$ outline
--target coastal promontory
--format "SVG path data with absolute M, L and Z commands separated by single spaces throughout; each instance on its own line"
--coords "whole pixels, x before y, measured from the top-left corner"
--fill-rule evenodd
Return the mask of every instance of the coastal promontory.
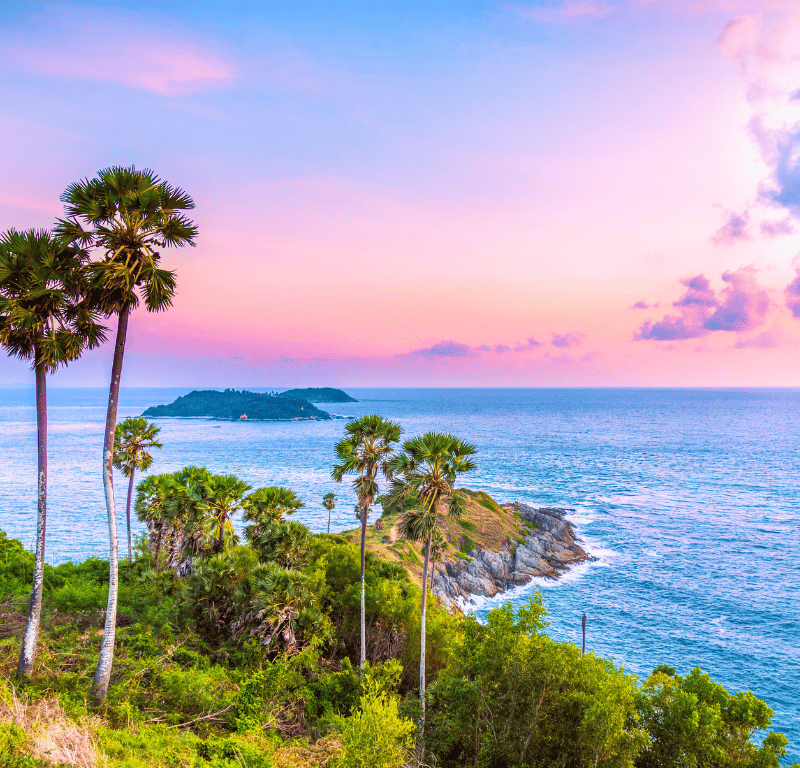
M 328 420 L 332 418 L 330 414 L 318 408 L 306 400 L 281 397 L 267 393 L 257 393 L 244 390 L 227 389 L 223 391 L 213 390 L 196 390 L 179 397 L 171 403 L 149 407 L 141 416 L 148 417 L 204 418 L 226 420 L 260 421 L 269 420 Z
M 566 518 L 567 510 L 560 508 L 537 508 L 517 502 L 501 505 L 486 493 L 459 489 L 466 511 L 459 521 L 447 517 L 442 506 L 442 541 L 432 563 L 432 592 L 447 606 L 468 604 L 476 597 L 492 597 L 505 591 L 528 583 L 534 578 L 557 579 L 571 567 L 595 559 L 581 547 L 579 537 L 573 525 Z M 382 558 L 401 563 L 417 582 L 421 581 L 423 555 L 421 545 L 399 536 L 397 528 L 400 514 L 384 514 L 368 527 L 367 547 Z M 346 535 L 356 541 L 361 533 L 357 530 Z

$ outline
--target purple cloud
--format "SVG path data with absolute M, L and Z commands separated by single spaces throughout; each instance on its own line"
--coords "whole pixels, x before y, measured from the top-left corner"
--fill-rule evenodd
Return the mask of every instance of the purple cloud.
M 787 306 L 790 310 L 794 318 L 800 319 L 800 267 L 797 267 L 797 277 L 789 284 L 785 290 L 786 302 Z
M 456 342 L 453 340 L 447 340 L 436 343 L 428 348 L 413 350 L 410 354 L 420 357 L 438 357 L 461 358 L 466 357 L 473 354 L 473 349 L 469 345 Z
M 650 307 L 649 306 L 646 302 L 642 301 L 637 301 L 636 303 L 632 305 L 632 309 L 647 309 Z
M 794 234 L 795 230 L 790 218 L 788 217 L 783 219 L 770 221 L 762 221 L 760 225 L 761 234 L 765 237 L 770 238 Z
M 748 332 L 763 324 L 770 305 L 768 294 L 755 280 L 755 270 L 751 265 L 732 272 L 726 272 L 721 276 L 726 285 L 718 297 L 704 274 L 680 281 L 686 288 L 685 294 L 672 305 L 680 310 L 680 315 L 668 314 L 659 321 L 646 321 L 634 334 L 634 340 L 673 341 L 700 338 L 714 331 L 741 333 Z M 798 293 L 798 311 L 800 314 L 800 293 Z
M 711 316 L 704 322 L 704 328 L 711 331 L 745 332 L 754 329 L 763 323 L 770 304 L 767 292 L 755 282 L 755 269 L 751 266 L 742 268 L 734 272 L 723 273 L 722 278 L 726 285 L 722 293 L 722 301 Z
M 540 342 L 529 336 L 525 344 L 514 348 L 516 352 L 528 351 L 542 346 L 541 342 Z
M 553 333 L 551 344 L 557 348 L 567 348 L 579 345 L 583 337 L 583 334 L 572 333 L 560 334 Z
M 705 307 L 713 307 L 717 306 L 717 299 L 714 291 L 711 287 L 709 280 L 703 275 L 697 275 L 697 276 L 679 281 L 688 289 L 678 301 L 673 303 L 673 307 L 690 307 L 694 306 Z
M 504 353 L 511 350 L 511 347 L 507 345 L 503 344 L 498 344 L 494 347 L 494 351 L 497 353 Z
M 750 236 L 747 230 L 747 226 L 749 222 L 749 214 L 746 210 L 739 214 L 731 211 L 727 211 L 727 221 L 711 238 L 714 245 L 731 245 L 742 240 L 751 240 Z
M 661 320 L 654 323 L 646 321 L 635 334 L 633 339 L 638 340 L 670 341 L 697 338 L 705 335 L 709 332 L 703 328 L 702 324 L 684 316 L 667 315 Z

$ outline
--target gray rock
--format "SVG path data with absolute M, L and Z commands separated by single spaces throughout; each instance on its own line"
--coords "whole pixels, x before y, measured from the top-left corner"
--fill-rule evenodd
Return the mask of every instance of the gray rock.
M 525 542 L 498 552 L 475 549 L 469 553 L 469 560 L 457 558 L 443 561 L 437 569 L 433 581 L 433 592 L 448 607 L 458 603 L 470 603 L 475 596 L 492 597 L 514 587 L 526 584 L 534 577 L 556 579 L 571 566 L 578 563 L 594 560 L 579 544 L 574 526 L 565 517 L 567 510 L 552 508 L 535 508 L 517 502 L 513 508 L 526 520 L 535 526 L 526 533 Z

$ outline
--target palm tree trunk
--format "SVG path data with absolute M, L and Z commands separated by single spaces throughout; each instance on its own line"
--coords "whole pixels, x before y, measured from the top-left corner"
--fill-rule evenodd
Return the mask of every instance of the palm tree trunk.
M 330 532 L 330 527 L 331 513 L 331 509 L 328 509 L 328 515 L 327 534 L 331 533 Z
M 38 460 L 37 483 L 37 529 L 35 563 L 27 623 L 19 659 L 17 673 L 20 678 L 28 678 L 32 673 L 37 646 L 40 624 L 43 587 L 46 522 L 47 471 L 47 413 L 46 390 L 46 368 L 40 360 L 37 350 L 35 368 L 37 424 L 37 456 Z
M 158 572 L 159 570 L 159 559 L 161 546 L 162 542 L 163 528 L 163 524 L 158 527 L 155 550 L 154 559 L 155 570 Z
M 425 693 L 426 682 L 425 673 L 426 643 L 427 581 L 430 553 L 431 537 L 428 537 L 425 544 L 425 551 L 422 582 L 423 588 L 421 611 L 420 669 L 420 695 L 421 711 L 419 727 L 420 738 L 422 741 L 424 751 L 424 733 L 426 702 Z
M 366 540 L 366 533 L 369 505 L 362 506 L 362 510 L 361 551 L 360 612 L 360 670 L 362 675 L 365 667 L 366 655 L 366 634 L 365 611 L 365 562 Z
M 92 695 L 95 705 L 101 705 L 106 697 L 110 679 L 114 652 L 118 590 L 118 543 L 113 486 L 113 447 L 117 416 L 117 411 L 121 374 L 130 308 L 126 306 L 119 313 L 118 328 L 113 361 L 103 448 L 103 478 L 109 530 L 110 548 L 110 567 L 108 600 L 103 638 L 97 667 L 93 683 Z
M 130 564 L 132 561 L 132 547 L 131 524 L 131 511 L 132 495 L 134 487 L 134 479 L 135 469 L 132 466 L 128 492 L 126 512 L 127 518 L 128 553 L 128 559 Z

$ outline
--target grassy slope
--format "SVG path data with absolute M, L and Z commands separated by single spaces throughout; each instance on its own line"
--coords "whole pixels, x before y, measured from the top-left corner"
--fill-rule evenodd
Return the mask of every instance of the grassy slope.
M 502 506 L 490 496 L 483 492 L 460 489 L 458 491 L 465 503 L 466 511 L 460 522 L 447 518 L 444 504 L 440 509 L 443 521 L 442 531 L 447 543 L 443 559 L 469 558 L 467 553 L 476 547 L 486 551 L 499 551 L 524 540 L 527 529 L 523 520 L 510 506 Z M 421 582 L 423 556 L 422 545 L 403 539 L 397 534 L 396 527 L 399 515 L 383 514 L 374 524 L 367 526 L 367 549 L 382 558 L 402 564 L 417 584 Z M 340 534 L 357 545 L 360 541 L 360 527 Z

